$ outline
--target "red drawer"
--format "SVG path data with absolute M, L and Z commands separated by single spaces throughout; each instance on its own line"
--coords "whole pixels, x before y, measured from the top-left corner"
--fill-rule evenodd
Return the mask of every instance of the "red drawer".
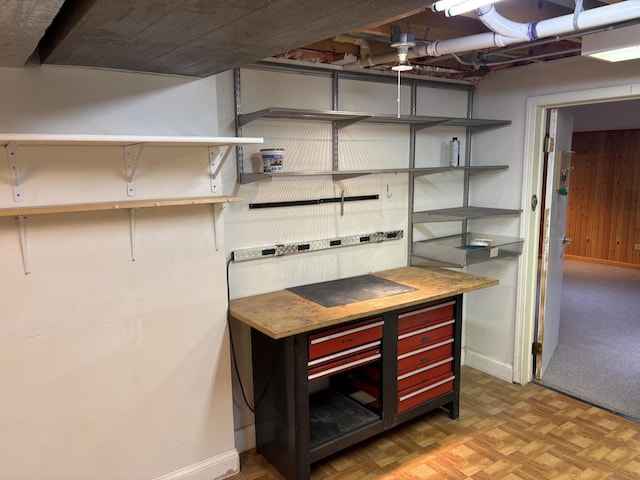
M 445 302 L 427 306 L 420 308 L 407 311 L 402 311 L 398 316 L 398 328 L 399 332 L 403 332 L 409 330 L 417 329 L 442 320 L 449 320 L 454 319 L 454 312 L 455 300 L 451 300 Z
M 399 393 L 398 412 L 403 412 L 424 402 L 449 392 L 453 390 L 453 384 L 455 377 L 452 375 L 447 374 L 443 376 L 435 379 L 430 384 L 426 385 L 422 384 L 408 389 Z
M 433 362 L 420 368 L 398 376 L 398 381 L 397 385 L 398 391 L 403 391 L 411 387 L 428 384 L 436 378 L 442 377 L 444 375 L 453 374 L 453 357 L 445 357 L 444 359 Z
M 351 324 L 347 326 L 335 328 L 315 334 L 309 336 L 309 360 L 313 360 L 322 357 L 328 356 L 347 349 L 373 342 L 382 338 L 382 331 L 383 321 L 381 317 L 375 319 Z
M 413 370 L 418 369 L 438 359 L 453 356 L 453 339 L 451 338 L 434 344 L 413 350 L 398 356 L 397 366 L 399 376 Z
M 453 337 L 453 329 L 455 320 L 447 320 L 447 321 L 398 335 L 398 351 L 400 355 L 408 352 L 422 346 L 428 346 Z
M 332 360 L 320 363 L 315 366 L 310 366 L 308 372 L 308 381 L 314 380 L 328 376 L 347 370 L 352 369 L 358 366 L 378 360 L 381 357 L 379 345 L 378 347 L 369 349 L 347 356 L 341 356 L 337 359 Z

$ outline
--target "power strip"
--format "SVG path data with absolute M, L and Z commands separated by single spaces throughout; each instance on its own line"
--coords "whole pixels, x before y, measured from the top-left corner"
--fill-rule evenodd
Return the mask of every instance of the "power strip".
M 396 240 L 403 238 L 403 230 L 395 230 L 397 231 L 379 232 L 334 238 L 287 244 L 282 244 L 270 246 L 234 251 L 232 253 L 232 261 L 236 262 L 289 255 L 342 247 Z

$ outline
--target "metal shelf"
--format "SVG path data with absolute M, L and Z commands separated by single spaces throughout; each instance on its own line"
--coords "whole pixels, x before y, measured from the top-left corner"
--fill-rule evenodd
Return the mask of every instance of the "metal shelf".
M 467 206 L 465 207 L 458 207 L 418 212 L 414 212 L 412 216 L 412 223 L 425 223 L 438 222 L 459 221 L 476 218 L 480 218 L 515 215 L 519 215 L 522 211 L 521 209 L 507 209 Z
M 443 266 L 460 268 L 470 265 L 498 259 L 517 257 L 522 253 L 523 240 L 522 238 L 481 233 L 467 233 L 413 242 L 412 249 L 412 265 L 427 266 Z
M 440 117 L 409 115 L 402 115 L 398 116 L 372 113 L 328 110 L 312 110 L 272 107 L 268 107 L 261 110 L 244 114 L 238 114 L 237 120 L 240 127 L 259 119 L 283 119 L 313 121 L 334 121 L 339 129 L 358 122 L 413 125 L 419 128 L 427 128 L 439 125 L 458 126 L 473 128 L 486 128 L 507 125 L 512 121 L 505 120 L 473 119 L 450 117 Z
M 242 173 L 240 177 L 240 184 L 246 184 L 261 181 L 266 181 L 281 177 L 298 177 L 321 176 L 332 176 L 333 180 L 341 180 L 374 174 L 397 173 L 414 173 L 415 176 L 422 176 L 453 171 L 467 171 L 471 174 L 478 173 L 483 173 L 508 169 L 508 165 L 498 165 L 496 166 L 475 166 L 447 167 L 407 168 L 340 171 L 308 171 L 268 173 Z

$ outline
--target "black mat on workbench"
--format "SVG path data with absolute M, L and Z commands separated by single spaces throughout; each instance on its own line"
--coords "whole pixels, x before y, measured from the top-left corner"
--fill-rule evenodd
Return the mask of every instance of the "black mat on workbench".
M 288 290 L 307 299 L 326 307 L 334 307 L 371 299 L 404 293 L 416 290 L 415 288 L 372 275 L 363 275 L 354 277 L 288 288 Z

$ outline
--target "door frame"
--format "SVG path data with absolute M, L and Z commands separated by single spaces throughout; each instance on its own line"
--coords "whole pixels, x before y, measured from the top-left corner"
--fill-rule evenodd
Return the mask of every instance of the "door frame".
M 516 295 L 516 313 L 514 354 L 513 363 L 513 382 L 525 385 L 533 380 L 533 360 L 532 349 L 536 320 L 536 280 L 538 269 L 538 255 L 540 220 L 540 199 L 542 188 L 542 174 L 544 162 L 543 146 L 546 127 L 548 109 L 570 106 L 628 100 L 640 98 L 640 83 L 531 97 L 527 98 L 523 158 L 524 166 L 523 171 L 522 220 L 519 234 L 525 240 L 523 253 L 519 259 Z M 538 198 L 538 207 L 532 213 L 531 200 L 534 193 Z

